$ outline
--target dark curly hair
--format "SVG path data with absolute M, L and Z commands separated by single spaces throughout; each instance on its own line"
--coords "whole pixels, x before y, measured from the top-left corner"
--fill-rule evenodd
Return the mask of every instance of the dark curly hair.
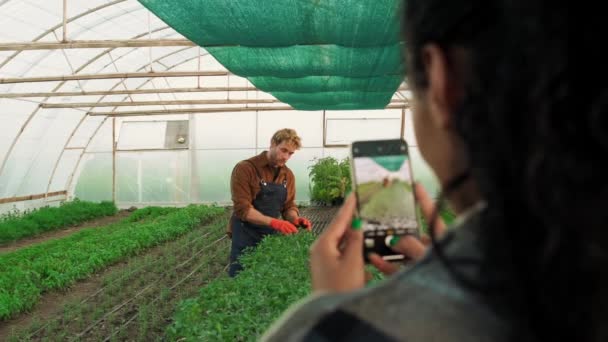
M 479 240 L 483 255 L 480 267 L 482 283 L 470 281 L 458 273 L 458 262 L 445 258 L 445 265 L 463 282 L 479 291 L 500 314 L 506 315 L 513 324 L 513 337 L 541 340 L 608 341 L 608 335 L 602 321 L 606 316 L 608 282 L 602 272 L 608 272 L 607 252 L 608 232 L 608 128 L 608 94 L 599 77 L 583 82 L 576 79 L 581 75 L 594 76 L 594 68 L 603 63 L 592 55 L 594 30 L 601 32 L 599 24 L 590 20 L 582 25 L 575 41 L 569 33 L 569 9 L 560 1 L 510 0 L 497 1 L 477 0 L 408 0 L 405 7 L 404 28 L 408 62 L 408 83 L 415 92 L 429 86 L 421 53 L 424 44 L 435 43 L 450 57 L 455 48 L 464 50 L 467 56 L 464 98 L 453 115 L 456 129 L 466 145 L 471 174 L 488 206 L 482 213 Z M 576 72 L 571 66 L 574 48 L 586 54 L 587 62 L 576 64 Z

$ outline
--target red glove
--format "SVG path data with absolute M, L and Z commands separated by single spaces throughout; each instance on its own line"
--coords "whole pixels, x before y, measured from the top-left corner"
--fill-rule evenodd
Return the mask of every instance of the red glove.
M 291 223 L 287 221 L 275 219 L 272 219 L 270 223 L 270 227 L 284 234 L 288 234 L 297 233 L 297 228 Z
M 311 231 L 312 226 L 311 222 L 308 219 L 301 217 L 298 218 L 293 221 L 293 223 L 294 225 L 299 227 L 301 226 L 305 228 L 306 230 Z

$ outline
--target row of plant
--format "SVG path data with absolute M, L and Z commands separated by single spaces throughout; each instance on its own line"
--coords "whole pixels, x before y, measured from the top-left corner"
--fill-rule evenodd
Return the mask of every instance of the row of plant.
M 86 229 L 65 238 L 49 241 L 0 256 L 0 318 L 6 319 L 33 306 L 44 291 L 67 287 L 76 281 L 87 277 L 92 273 L 124 258 L 138 253 L 145 249 L 166 241 L 171 240 L 191 230 L 201 223 L 207 222 L 225 212 L 224 208 L 192 205 L 164 216 L 133 223 L 126 220 L 98 229 Z
M 228 258 L 230 241 L 224 233 L 228 215 L 222 215 L 207 225 L 201 225 L 176 239 L 121 262 L 121 266 L 101 273 L 98 282 L 101 287 L 85 298 L 77 296 L 59 304 L 54 315 L 46 319 L 43 314 L 33 318 L 33 323 L 24 330 L 16 330 L 8 334 L 7 341 L 31 341 L 43 339 L 51 341 L 66 341 L 76 338 L 82 340 L 102 341 L 111 336 L 110 340 L 133 341 L 155 341 L 162 340 L 168 323 L 171 319 L 176 306 L 180 301 L 196 295 L 201 287 L 224 272 Z
M 239 341 L 255 341 L 289 306 L 310 293 L 309 258 L 309 248 L 314 239 L 314 234 L 302 233 L 290 236 L 270 236 L 263 240 L 255 250 L 242 256 L 241 261 L 244 269 L 236 278 L 220 277 L 202 289 L 198 297 L 185 300 L 179 305 L 172 324 L 166 332 L 170 340 Z M 367 269 L 373 276 L 369 284 L 371 286 L 384 278 L 382 274 L 370 265 Z M 440 214 L 450 223 L 453 219 L 453 213 L 448 209 L 443 209 Z M 429 231 L 423 220 L 423 231 Z
M 241 259 L 244 269 L 235 279 L 224 276 L 216 279 L 200 290 L 199 296 L 181 302 L 174 317 L 174 322 L 167 330 L 168 340 L 209 341 L 255 341 L 288 306 L 310 293 L 310 278 L 308 269 L 309 249 L 315 235 L 305 232 L 289 236 L 270 236 L 264 239 L 253 252 L 244 254 Z
M 117 209 L 113 202 L 106 202 L 96 203 L 77 200 L 62 203 L 59 207 L 43 207 L 22 215 L 13 214 L 5 217 L 0 223 L 0 244 L 18 240 L 23 238 L 33 236 L 45 232 L 79 224 L 88 220 L 105 216 L 116 215 Z

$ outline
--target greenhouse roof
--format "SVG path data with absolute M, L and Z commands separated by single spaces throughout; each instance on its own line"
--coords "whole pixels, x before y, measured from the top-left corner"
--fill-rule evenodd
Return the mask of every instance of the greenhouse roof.
M 38 95 L 40 102 L 68 102 L 67 98 L 80 96 L 78 103 L 132 101 L 133 95 L 145 95 L 160 100 L 160 93 L 171 99 L 191 98 L 193 92 L 214 92 L 206 97 L 226 99 L 246 95 L 240 100 L 258 99 L 274 100 L 301 110 L 336 109 L 381 109 L 393 102 L 403 104 L 403 97 L 395 91 L 403 90 L 402 43 L 398 39 L 397 0 L 367 2 L 353 1 L 304 2 L 300 1 L 185 1 L 167 0 L 63 1 L 24 0 L 4 0 L 0 4 L 3 29 L 0 33 L 0 93 L 3 98 L 31 98 Z
M 398 40 L 397 0 L 367 1 L 234 1 L 212 0 L 199 1 L 105 0 L 0 0 L 0 203 L 73 190 L 80 171 L 89 159 L 111 159 L 110 167 L 121 168 L 121 139 L 125 132 L 142 132 L 143 125 L 124 125 L 130 121 L 147 121 L 147 130 L 157 126 L 152 122 L 189 120 L 193 135 L 200 128 L 213 135 L 221 131 L 201 126 L 203 121 L 234 123 L 239 113 L 255 114 L 255 119 L 238 120 L 257 128 L 242 138 L 218 144 L 219 148 L 257 150 L 266 139 L 262 122 L 284 122 L 278 119 L 287 113 L 299 113 L 289 120 L 319 126 L 320 133 L 306 140 L 306 147 L 323 155 L 331 149 L 330 135 L 341 141 L 342 133 L 333 130 L 338 123 L 361 124 L 347 120 L 356 109 L 390 109 L 390 116 L 374 112 L 377 119 L 403 136 L 403 124 L 395 128 L 408 107 L 409 91 L 402 81 L 404 72 L 401 62 L 402 42 Z M 342 113 L 325 119 L 325 110 L 346 110 Z M 204 152 L 208 147 L 192 142 L 197 151 Z M 207 114 L 197 124 L 192 117 Z M 264 118 L 256 113 L 275 113 Z M 301 174 L 307 172 L 303 163 Z

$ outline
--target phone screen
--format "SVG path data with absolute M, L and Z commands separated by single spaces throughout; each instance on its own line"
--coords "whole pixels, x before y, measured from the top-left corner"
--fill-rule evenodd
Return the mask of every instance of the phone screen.
M 358 212 L 363 224 L 364 240 L 366 252 L 376 252 L 388 260 L 403 259 L 401 255 L 396 255 L 390 248 L 390 240 L 394 235 L 418 234 L 419 225 L 416 212 L 410 161 L 407 151 L 407 146 L 403 140 L 390 140 L 388 141 L 364 142 L 354 143 L 352 148 L 353 178 L 357 198 Z

